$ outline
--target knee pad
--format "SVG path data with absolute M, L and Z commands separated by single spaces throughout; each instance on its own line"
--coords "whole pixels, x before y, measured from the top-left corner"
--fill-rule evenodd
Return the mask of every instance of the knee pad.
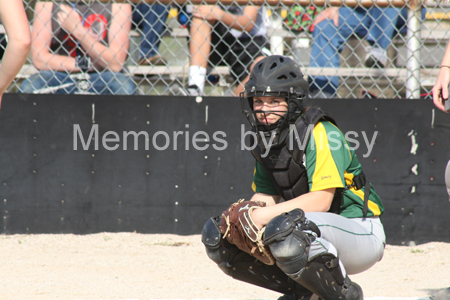
M 244 257 L 246 253 L 240 250 L 234 245 L 230 243 L 225 239 L 223 238 L 218 224 L 220 223 L 220 217 L 211 217 L 206 223 L 202 231 L 202 241 L 206 248 L 206 251 L 209 258 L 214 261 L 225 274 L 232 276 L 232 271 L 237 268 L 231 265 L 236 264 L 236 261 L 245 261 L 245 268 L 250 270 L 252 269 L 247 267 L 257 259 L 249 255 L 245 259 L 241 258 Z
M 267 225 L 265 230 L 264 237 L 265 242 L 269 244 L 275 241 L 279 241 L 284 240 L 286 236 L 293 232 L 296 228 L 305 232 L 313 236 L 320 237 L 321 235 L 320 231 L 316 224 L 306 219 L 304 211 L 300 209 L 295 209 L 291 211 L 284 213 L 272 219 Z
M 229 248 L 225 246 L 225 241 L 222 236 L 218 223 L 220 218 L 218 217 L 211 217 L 205 224 L 202 231 L 202 241 L 205 246 L 208 257 L 220 266 L 220 265 L 229 261 L 230 259 L 230 252 Z
M 292 279 L 312 292 L 324 299 L 329 300 L 358 300 L 362 299 L 362 290 L 358 285 L 350 280 L 341 267 L 337 255 L 336 251 L 327 251 L 331 248 L 335 250 L 329 242 L 320 237 L 320 231 L 316 225 L 306 219 L 303 211 L 299 209 L 294 210 L 280 215 L 271 220 L 266 227 L 264 235 L 264 241 L 269 247 L 276 261 L 276 265 Z M 331 247 L 323 246 L 327 244 Z
M 264 241 L 269 247 L 280 268 L 287 274 L 291 274 L 296 272 L 300 269 L 305 266 L 308 260 L 309 250 L 312 241 L 320 236 L 320 231 L 316 225 L 306 219 L 303 210 L 299 209 L 295 209 L 287 213 L 284 213 L 272 219 L 267 225 L 264 234 Z

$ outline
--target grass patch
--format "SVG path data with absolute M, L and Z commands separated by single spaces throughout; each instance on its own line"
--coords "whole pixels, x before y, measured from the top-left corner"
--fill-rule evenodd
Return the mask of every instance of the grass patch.
M 411 249 L 410 252 L 413 253 L 424 253 L 425 251 L 424 250 L 416 249 Z

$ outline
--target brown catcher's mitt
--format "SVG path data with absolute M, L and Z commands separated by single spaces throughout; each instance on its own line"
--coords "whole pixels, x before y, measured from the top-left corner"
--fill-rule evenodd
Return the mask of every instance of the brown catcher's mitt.
M 250 213 L 255 209 L 266 206 L 265 202 L 248 201 L 240 200 L 236 203 L 233 203 L 229 208 L 222 213 L 220 228 L 221 232 L 230 243 L 234 244 L 241 250 L 250 254 L 264 263 L 270 265 L 274 265 L 275 261 L 268 247 L 264 245 L 264 241 L 261 239 L 265 228 L 259 230 L 250 217 Z

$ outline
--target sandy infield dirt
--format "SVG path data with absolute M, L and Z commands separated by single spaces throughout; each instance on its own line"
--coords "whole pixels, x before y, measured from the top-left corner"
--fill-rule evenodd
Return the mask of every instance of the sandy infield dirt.
M 1 256 L 0 269 L 0 299 L 4 300 L 63 299 L 67 300 L 76 299 L 92 300 L 102 299 L 276 299 L 281 295 L 275 292 L 237 281 L 223 274 L 213 262 L 208 259 L 199 235 L 183 236 L 163 234 L 109 233 L 100 233 L 87 235 L 0 235 Z M 387 246 L 383 260 L 364 273 L 350 276 L 363 287 L 365 298 L 384 297 L 394 298 L 401 297 L 424 298 L 441 289 L 450 286 L 450 244 L 434 242 L 415 246 Z

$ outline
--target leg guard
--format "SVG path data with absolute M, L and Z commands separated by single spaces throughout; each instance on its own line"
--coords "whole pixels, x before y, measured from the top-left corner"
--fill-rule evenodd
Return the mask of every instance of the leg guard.
M 296 209 L 288 213 L 285 213 L 271 220 L 266 227 L 264 238 L 265 243 L 268 245 L 277 262 L 277 266 L 282 270 L 291 278 L 298 283 L 325 300 L 338 300 L 342 299 L 353 300 L 363 300 L 363 295 L 361 288 L 355 283 L 350 280 L 343 269 L 340 265 L 337 253 L 329 252 L 330 248 L 334 249 L 330 243 L 320 238 L 320 232 L 317 226 L 305 218 L 303 210 Z
M 224 273 L 238 280 L 242 281 L 288 295 L 295 295 L 296 299 L 308 299 L 312 294 L 309 290 L 298 284 L 290 278 L 281 270 L 275 265 L 267 265 L 261 262 L 254 257 L 242 251 L 222 237 L 219 227 L 220 219 L 217 217 L 208 220 L 205 225 L 202 232 L 202 242 L 204 243 L 208 257 L 215 262 Z
M 430 296 L 429 300 L 446 300 L 450 299 L 450 287 L 448 288 L 442 289 L 442 290 Z

